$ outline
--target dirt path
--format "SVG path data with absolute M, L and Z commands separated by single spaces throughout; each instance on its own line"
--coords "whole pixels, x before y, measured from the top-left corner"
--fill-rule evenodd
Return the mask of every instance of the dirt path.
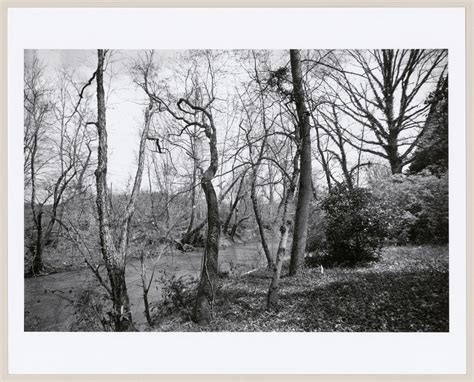
M 69 331 L 74 320 L 74 302 L 83 290 L 88 286 L 96 284 L 95 277 L 90 270 L 84 269 L 64 272 L 33 278 L 25 279 L 25 298 L 24 302 L 25 312 L 25 331 Z M 265 264 L 265 258 L 259 242 L 236 244 L 225 248 L 221 248 L 219 254 L 219 266 L 221 270 L 234 271 L 238 273 L 245 272 Z M 157 276 L 154 280 L 159 280 L 159 276 L 164 272 L 178 276 L 187 275 L 198 277 L 200 271 L 202 251 L 179 253 L 162 257 L 156 266 Z M 139 327 L 146 323 L 143 311 L 142 289 L 139 270 L 140 264 L 138 260 L 132 260 L 127 266 L 126 277 L 134 322 Z M 154 286 L 150 288 L 149 297 L 150 302 L 155 301 L 159 298 L 159 283 L 155 281 Z M 273 254 L 276 250 L 276 243 L 270 243 L 270 248 Z M 152 269 L 153 258 L 147 261 L 147 268 Z

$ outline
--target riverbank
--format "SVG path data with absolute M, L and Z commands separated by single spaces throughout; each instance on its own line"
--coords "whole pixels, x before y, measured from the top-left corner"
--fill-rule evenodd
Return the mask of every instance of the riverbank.
M 215 317 L 211 325 L 199 326 L 188 319 L 192 305 L 161 318 L 157 326 L 149 330 L 164 331 L 279 331 L 394 332 L 449 332 L 449 285 L 448 246 L 438 247 L 392 247 L 384 249 L 381 261 L 357 268 L 339 268 L 325 269 L 323 274 L 320 267 L 304 268 L 298 277 L 283 277 L 280 292 L 279 309 L 270 312 L 265 309 L 266 296 L 271 275 L 265 268 L 236 279 L 223 280 L 215 302 Z
M 108 301 L 104 297 L 104 291 L 89 268 L 85 267 L 76 268 L 72 270 L 57 272 L 37 277 L 25 278 L 24 282 L 25 288 L 24 308 L 25 312 L 25 331 L 87 331 L 104 330 L 100 323 L 107 310 Z M 184 252 L 173 250 L 165 253 L 160 257 L 149 257 L 145 261 L 148 278 L 155 268 L 154 278 L 149 293 L 149 301 L 154 305 L 160 300 L 164 285 L 172 278 L 186 277 L 189 279 L 198 278 L 201 269 L 202 249 L 190 252 Z M 252 242 L 236 244 L 219 249 L 219 269 L 229 277 L 239 275 L 262 266 L 266 261 L 260 242 Z M 144 313 L 143 292 L 140 275 L 141 269 L 140 260 L 131 257 L 127 263 L 126 274 L 127 287 L 131 304 L 132 316 L 137 330 L 145 330 L 148 326 Z M 276 251 L 276 242 L 272 241 L 269 245 L 272 252 Z M 105 270 L 101 267 L 104 279 L 106 279 Z

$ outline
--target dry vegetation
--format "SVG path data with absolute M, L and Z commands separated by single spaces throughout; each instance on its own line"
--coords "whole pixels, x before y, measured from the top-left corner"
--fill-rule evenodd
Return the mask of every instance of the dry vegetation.
M 448 250 L 446 246 L 392 247 L 384 249 L 381 261 L 368 264 L 364 267 L 325 269 L 322 275 L 320 267 L 305 267 L 299 276 L 282 278 L 279 310 L 269 312 L 264 308 L 270 274 L 264 269 L 239 278 L 223 280 L 216 303 L 214 320 L 210 325 L 200 326 L 189 320 L 190 305 L 187 309 L 181 309 L 161 318 L 160 324 L 150 330 L 169 331 L 299 331 L 378 332 L 382 331 L 403 332 L 421 331 L 426 332 L 441 332 L 449 330 Z

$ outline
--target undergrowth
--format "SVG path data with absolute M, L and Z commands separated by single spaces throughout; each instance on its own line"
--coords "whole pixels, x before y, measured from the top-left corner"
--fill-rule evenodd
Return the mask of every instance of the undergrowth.
M 353 268 L 333 268 L 305 267 L 297 277 L 282 277 L 279 304 L 277 311 L 267 311 L 264 306 L 271 274 L 263 269 L 245 276 L 221 280 L 215 301 L 213 322 L 206 326 L 197 326 L 190 318 L 193 300 L 182 296 L 183 305 L 176 309 L 170 309 L 154 329 L 158 331 L 285 331 L 396 332 L 443 332 L 449 330 L 448 247 L 393 247 L 384 249 L 380 261 Z M 288 274 L 285 267 L 282 275 Z M 190 288 L 187 293 L 194 293 Z

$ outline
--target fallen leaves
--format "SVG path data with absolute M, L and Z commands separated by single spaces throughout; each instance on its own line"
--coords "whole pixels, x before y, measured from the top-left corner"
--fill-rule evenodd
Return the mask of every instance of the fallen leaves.
M 264 270 L 238 278 L 228 280 L 220 287 L 215 306 L 214 319 L 211 324 L 201 327 L 189 321 L 189 317 L 181 317 L 179 312 L 165 320 L 157 330 L 168 331 L 283 331 L 394 332 L 449 332 L 449 268 L 447 247 L 391 247 L 384 250 L 381 261 L 361 268 L 326 268 L 323 275 L 319 268 L 305 268 L 297 277 L 282 277 L 279 304 L 277 311 L 265 311 L 265 304 L 269 281 L 268 276 Z

